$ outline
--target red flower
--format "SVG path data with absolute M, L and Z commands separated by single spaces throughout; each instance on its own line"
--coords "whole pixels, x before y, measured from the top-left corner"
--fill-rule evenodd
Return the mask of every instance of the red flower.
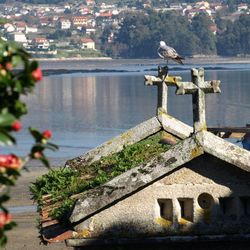
M 39 66 L 38 68 L 37 68 L 33 71 L 31 75 L 32 75 L 33 80 L 38 81 L 40 81 L 43 77 L 42 71 L 41 70 Z
M 42 157 L 42 153 L 40 152 L 35 152 L 33 155 L 34 158 L 36 159 L 40 159 Z
M 49 139 L 52 137 L 52 132 L 51 131 L 47 129 L 47 130 L 44 131 L 42 135 L 43 135 L 44 138 Z
M 20 121 L 16 120 L 12 125 L 11 128 L 15 131 L 17 132 L 18 131 L 22 128 L 22 123 L 21 125 Z
M 19 169 L 22 163 L 20 158 L 13 154 L 9 154 L 11 155 L 0 155 L 0 167 L 3 167 L 7 169 Z
M 0 215 L 0 229 L 1 229 L 7 224 L 11 222 L 12 218 L 12 217 L 9 213 L 1 212 Z
M 12 68 L 12 63 L 8 62 L 5 64 L 5 68 L 8 70 L 11 70 Z

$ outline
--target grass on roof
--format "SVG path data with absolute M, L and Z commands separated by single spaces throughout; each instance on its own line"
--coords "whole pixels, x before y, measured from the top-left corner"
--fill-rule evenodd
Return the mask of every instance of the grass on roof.
M 161 143 L 161 132 L 159 132 L 135 144 L 127 146 L 121 151 L 117 153 L 104 157 L 97 161 L 89 165 L 82 166 L 80 170 L 68 168 L 51 169 L 47 174 L 37 178 L 35 182 L 31 184 L 30 189 L 33 198 L 38 204 L 38 210 L 40 210 L 42 206 L 42 196 L 48 194 L 52 195 L 53 203 L 59 203 L 59 208 L 53 209 L 50 215 L 54 218 L 61 219 L 69 212 L 74 203 L 73 195 L 81 193 L 101 185 L 132 168 L 133 168 L 168 150 L 170 146 Z

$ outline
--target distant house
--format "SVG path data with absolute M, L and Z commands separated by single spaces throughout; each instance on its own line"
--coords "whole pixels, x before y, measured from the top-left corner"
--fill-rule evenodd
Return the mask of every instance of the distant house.
M 173 10 L 182 10 L 182 8 L 181 4 L 177 3 L 174 3 L 170 4 L 170 9 Z
M 22 44 L 27 44 L 27 39 L 24 33 L 22 32 L 12 32 L 14 33 L 10 33 L 8 37 L 9 37 L 9 39 Z
M 95 1 L 93 0 L 86 0 L 87 7 L 88 6 L 93 6 L 95 3 Z
M 25 31 L 26 34 L 31 33 L 37 33 L 38 31 L 38 29 L 36 25 L 28 25 L 30 26 L 26 26 Z
M 4 23 L 4 28 L 6 32 L 11 32 L 15 31 L 15 26 L 14 25 L 10 23 L 6 23 L 5 25 Z
M 60 24 L 60 28 L 63 30 L 70 29 L 71 27 L 71 21 L 68 19 L 62 18 L 61 17 L 59 22 Z
M 81 48 L 84 49 L 91 49 L 95 50 L 95 42 L 90 38 L 82 38 L 80 41 L 81 45 Z
M 93 27 L 86 27 L 86 34 L 91 35 L 89 34 L 94 34 L 96 31 L 97 30 Z
M 79 27 L 86 26 L 88 22 L 88 18 L 85 16 L 75 16 L 73 17 L 72 18 L 72 25 L 76 27 Z
M 40 19 L 40 25 L 43 26 L 48 26 L 50 22 L 48 17 L 43 17 L 41 18 Z
M 19 21 L 17 22 L 15 22 L 16 30 L 17 32 L 21 32 L 25 31 L 27 24 L 25 22 Z
M 83 15 L 91 14 L 90 13 L 90 9 L 86 7 L 83 7 L 79 9 L 79 12 Z
M 49 42 L 46 38 L 40 37 L 36 38 L 33 40 L 33 42 L 34 47 L 36 47 L 38 49 L 48 49 L 49 47 Z
M 239 4 L 237 8 L 239 12 L 240 11 L 243 11 L 248 10 L 248 5 L 246 3 L 242 3 L 240 4 Z
M 55 7 L 54 10 L 56 13 L 63 13 L 65 11 L 65 7 Z
M 113 12 L 102 12 L 101 14 L 100 12 L 98 16 L 105 19 L 111 19 L 113 14 L 111 13 Z

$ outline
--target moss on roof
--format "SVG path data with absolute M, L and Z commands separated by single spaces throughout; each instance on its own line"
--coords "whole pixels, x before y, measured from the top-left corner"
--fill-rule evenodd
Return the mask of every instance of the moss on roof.
M 161 142 L 163 130 L 157 133 L 141 141 L 126 147 L 120 152 L 107 156 L 103 157 L 99 160 L 89 165 L 81 167 L 81 171 L 67 168 L 52 169 L 46 174 L 38 178 L 30 187 L 33 198 L 38 204 L 38 210 L 41 210 L 43 203 L 42 199 L 43 195 L 50 194 L 52 199 L 53 204 L 57 203 L 57 208 L 53 209 L 50 215 L 51 216 L 58 219 L 65 217 L 65 213 L 67 213 L 73 205 L 76 198 L 76 194 L 82 193 L 86 191 L 101 185 L 132 168 L 133 168 L 166 151 L 171 147 Z

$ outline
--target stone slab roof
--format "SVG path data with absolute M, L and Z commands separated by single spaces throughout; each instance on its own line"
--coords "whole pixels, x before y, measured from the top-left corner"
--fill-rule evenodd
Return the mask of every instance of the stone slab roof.
M 95 161 L 99 160 L 102 156 L 106 156 L 120 151 L 126 146 L 131 145 L 142 140 L 155 133 L 161 130 L 164 130 L 169 133 L 179 138 L 183 139 L 189 137 L 193 131 L 193 128 L 162 111 L 159 115 L 139 124 L 116 137 L 89 151 L 83 155 L 73 159 L 66 162 L 66 167 L 79 168 L 84 165 L 93 163 Z
M 103 185 L 84 193 L 82 197 L 78 199 L 71 214 L 70 219 L 72 223 L 83 221 L 104 209 L 109 207 L 132 194 L 144 188 L 165 176 L 191 160 L 200 156 L 205 153 L 207 153 L 233 165 L 245 171 L 250 172 L 250 152 L 220 138 L 207 131 L 200 131 L 192 136 L 181 141 L 177 144 L 172 146 L 169 150 L 154 158 L 147 162 L 120 175 Z

